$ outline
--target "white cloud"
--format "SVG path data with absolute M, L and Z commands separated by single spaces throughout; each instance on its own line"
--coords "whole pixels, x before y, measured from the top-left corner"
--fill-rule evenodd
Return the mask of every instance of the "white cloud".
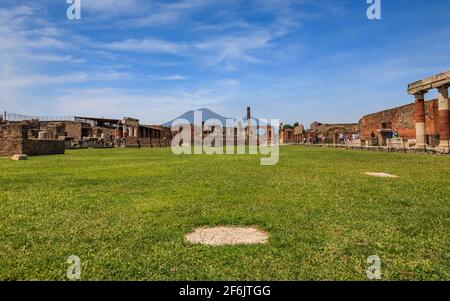
M 141 27 L 160 26 L 168 24 L 177 22 L 180 17 L 180 13 L 178 12 L 166 11 L 168 12 L 163 12 L 152 14 L 142 17 L 132 19 L 121 22 L 121 25 L 129 26 L 134 27 Z
M 26 54 L 22 55 L 27 57 L 27 59 L 38 61 L 53 62 L 63 62 L 80 63 L 85 62 L 85 60 L 78 58 L 76 58 L 71 55 L 66 55 L 48 54 L 44 54 L 40 55 L 38 54 L 28 53 L 25 55 Z
M 68 90 L 55 100 L 53 108 L 56 112 L 65 112 L 66 115 L 83 115 L 103 116 L 113 118 L 120 118 L 125 116 L 129 116 L 139 118 L 143 123 L 152 124 L 160 124 L 172 119 L 185 112 L 196 108 L 207 107 L 222 113 L 227 104 L 234 96 L 225 90 L 218 90 L 211 87 L 208 89 L 178 90 L 172 91 L 140 91 L 124 89 L 114 89 L 110 88 L 100 89 L 88 89 Z
M 119 41 L 104 45 L 97 45 L 107 49 L 120 51 L 139 52 L 156 52 L 179 53 L 187 47 L 185 45 L 178 43 L 161 40 L 155 39 L 146 39 L 142 40 L 132 39 L 126 39 L 128 40 Z
M 110 81 L 126 78 L 129 74 L 112 71 L 111 72 L 99 73 L 90 73 L 84 72 L 64 74 L 60 75 L 31 74 L 14 74 L 8 73 L 7 76 L 2 75 L 0 83 L 0 93 L 8 89 L 13 89 L 21 87 L 28 87 L 40 85 L 51 85 L 68 84 L 78 82 Z
M 98 44 L 97 47 L 114 51 L 160 53 L 167 53 L 177 55 L 189 56 L 196 60 L 203 61 L 207 66 L 224 65 L 225 69 L 233 70 L 237 68 L 239 64 L 243 62 L 250 63 L 259 63 L 264 61 L 258 58 L 256 54 L 252 54 L 257 50 L 266 49 L 272 47 L 270 42 L 274 36 L 269 32 L 260 30 L 251 31 L 214 38 L 199 42 L 184 43 L 174 42 L 156 39 L 146 39 L 142 40 L 132 39 L 117 41 L 107 44 Z
M 172 80 L 170 81 L 176 80 L 174 81 L 179 80 L 185 80 L 186 78 L 186 77 L 179 75 L 169 75 L 171 76 L 166 76 L 162 78 L 165 80 Z
M 173 2 L 153 1 L 123 0 L 82 0 L 82 8 L 85 13 L 94 13 L 103 17 L 99 19 L 122 17 L 116 23 L 122 27 L 149 27 L 175 24 L 184 18 L 188 17 L 190 13 L 194 11 L 215 3 L 215 0 L 185 0 Z
M 209 52 L 207 64 L 210 65 L 225 64 L 226 68 L 231 69 L 235 69 L 240 62 L 258 63 L 262 61 L 255 56 L 257 55 L 252 55 L 250 52 L 260 49 L 271 48 L 270 42 L 273 37 L 269 32 L 263 31 L 252 31 L 252 32 L 216 38 L 208 41 L 197 44 L 196 47 L 201 50 Z
M 0 35 L 1 39 L 0 48 L 0 66 L 13 65 L 24 65 L 29 61 L 64 62 L 76 61 L 71 55 L 55 53 L 55 52 L 66 51 L 72 47 L 64 39 L 64 33 L 58 28 L 50 24 L 40 16 L 45 13 L 39 8 L 28 6 L 20 6 L 18 7 L 12 7 L 8 8 L 0 7 Z
M 145 5 L 145 1 L 129 0 L 83 0 L 81 5 L 83 10 L 90 11 L 94 11 L 97 13 L 102 13 L 112 15 L 130 15 L 135 14 L 141 10 L 143 5 Z
M 185 80 L 188 78 L 186 77 L 181 75 L 175 74 L 173 75 L 162 76 L 158 75 L 148 75 L 147 77 L 152 80 L 161 81 L 180 81 Z

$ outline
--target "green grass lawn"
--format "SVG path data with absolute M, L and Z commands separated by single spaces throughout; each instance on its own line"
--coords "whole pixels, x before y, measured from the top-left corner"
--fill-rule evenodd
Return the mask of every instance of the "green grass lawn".
M 71 254 L 82 258 L 82 280 L 367 280 L 367 256 L 377 255 L 381 258 L 383 280 L 411 279 L 428 280 L 450 279 L 450 157 L 295 147 L 282 147 L 278 166 L 260 166 L 260 156 L 240 155 L 223 156 L 173 155 L 170 149 L 123 149 L 67 151 L 66 155 L 32 157 L 27 161 L 0 160 L 0 279 L 65 280 L 68 266 L 66 259 Z M 183 236 L 198 226 L 254 225 L 270 233 L 269 244 L 259 245 L 212 247 L 186 244 Z M 396 179 L 367 177 L 364 172 L 390 172 L 400 177 Z

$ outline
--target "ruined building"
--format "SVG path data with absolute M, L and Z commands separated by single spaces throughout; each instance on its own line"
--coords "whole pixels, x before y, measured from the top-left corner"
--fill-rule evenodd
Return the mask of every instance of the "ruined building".
M 0 122 L 0 156 L 12 156 L 25 154 L 31 156 L 43 155 L 64 154 L 65 150 L 65 145 L 63 141 L 54 139 L 56 133 L 52 133 L 53 137 L 43 135 L 41 131 L 39 122 L 35 121 L 13 122 L 12 123 L 6 122 Z M 58 127 L 51 124 L 51 128 L 57 131 Z
M 217 114 L 207 109 L 200 109 L 195 112 L 202 112 L 201 116 L 199 115 L 197 121 L 194 117 L 195 111 L 190 111 L 165 124 L 167 125 L 173 123 L 179 128 L 172 133 L 174 137 L 186 129 L 190 128 L 190 133 L 189 141 L 182 140 L 179 144 L 186 145 L 192 144 L 196 145 L 203 144 L 203 140 L 210 135 L 218 132 L 218 136 L 216 136 L 214 142 L 223 136 L 222 145 L 229 143 L 235 145 L 247 145 L 251 144 L 262 145 L 274 145 L 282 143 L 282 136 L 279 131 L 275 131 L 274 126 L 267 122 L 251 117 L 251 108 L 247 107 L 246 115 L 242 120 L 231 118 L 227 118 Z M 228 124 L 226 120 L 231 121 L 232 125 Z M 230 137 L 228 142 L 226 137 Z
M 86 146 L 86 140 L 89 147 L 89 142 L 98 142 L 102 143 L 107 147 L 161 147 L 170 145 L 172 136 L 169 128 L 157 125 L 141 125 L 138 119 L 127 117 L 120 119 L 111 119 L 87 117 L 75 117 L 74 122 L 66 122 L 66 135 L 69 139 L 73 139 L 73 145 L 76 146 L 81 142 L 81 147 Z
M 406 144 L 409 146 L 415 145 L 416 137 L 415 120 L 414 115 L 415 111 L 414 104 L 408 104 L 402 106 L 367 115 L 365 116 L 359 121 L 361 130 L 361 137 L 367 140 L 371 139 L 371 135 L 375 135 L 375 139 L 373 144 L 384 145 L 388 143 L 390 132 L 397 131 L 400 138 L 405 139 Z M 439 136 L 436 131 L 437 127 L 436 123 L 437 121 L 437 100 L 425 101 L 426 119 L 428 132 L 427 133 L 427 140 L 429 145 L 436 146 L 439 141 Z
M 170 146 L 172 137 L 172 134 L 169 128 L 162 126 L 140 125 L 138 119 L 127 117 L 121 119 L 110 119 L 90 117 L 70 117 L 66 120 L 54 121 L 46 121 L 50 118 L 41 118 L 44 120 L 32 119 L 28 120 L 20 121 L 6 121 L 7 118 L 0 118 L 1 132 L 0 141 L 1 145 L 0 154 L 4 156 L 8 156 L 17 154 L 38 155 L 61 153 L 60 146 L 67 149 L 80 148 L 134 147 L 157 147 Z M 12 116 L 20 116 L 25 119 L 30 117 L 16 114 L 9 114 Z M 9 116 L 5 112 L 5 117 Z
M 339 133 L 350 135 L 357 132 L 361 138 L 353 141 L 353 145 L 364 146 L 381 146 L 416 149 L 421 150 L 433 150 L 443 153 L 448 153 L 450 148 L 450 122 L 448 90 L 450 83 L 450 70 L 421 80 L 408 85 L 408 93 L 415 96 L 415 103 L 409 104 L 375 113 L 363 116 L 358 124 L 323 124 L 316 122 L 312 123 L 309 129 L 304 132 L 308 143 L 317 143 L 336 144 Z M 424 101 L 424 95 L 431 89 L 438 89 L 438 99 Z M 291 129 L 284 130 L 285 141 L 300 142 L 293 134 Z M 399 137 L 392 136 L 395 131 Z
M 355 133 L 359 133 L 360 129 L 358 124 L 324 124 L 317 122 L 315 122 L 310 125 L 310 129 L 306 131 L 306 138 L 309 143 L 317 143 L 338 144 L 338 138 L 339 134 L 347 135 L 351 135 Z
M 408 93 L 414 95 L 416 100 L 414 104 L 409 104 L 395 108 L 364 116 L 360 121 L 361 135 L 363 139 L 370 139 L 371 135 L 375 135 L 375 141 L 380 145 L 385 145 L 389 142 L 392 131 L 397 131 L 399 135 L 399 142 L 408 147 L 424 148 L 427 147 L 435 148 L 442 152 L 448 152 L 449 148 L 449 113 L 448 87 L 450 84 L 450 71 L 448 71 L 413 83 L 408 86 Z M 438 89 L 438 99 L 425 101 L 424 96 L 430 89 Z
M 416 147 L 421 148 L 430 144 L 430 138 L 434 135 L 438 137 L 439 143 L 438 148 L 445 152 L 449 152 L 450 146 L 450 126 L 449 101 L 448 88 L 450 85 L 450 71 L 448 71 L 413 83 L 408 86 L 408 94 L 414 95 L 415 99 L 415 110 L 414 118 L 416 133 Z M 425 94 L 432 89 L 438 89 L 438 99 L 433 101 L 432 110 L 429 110 L 430 106 L 425 104 L 424 97 Z M 428 121 L 432 118 L 434 122 Z M 436 102 L 437 104 L 437 110 L 433 109 L 436 108 Z

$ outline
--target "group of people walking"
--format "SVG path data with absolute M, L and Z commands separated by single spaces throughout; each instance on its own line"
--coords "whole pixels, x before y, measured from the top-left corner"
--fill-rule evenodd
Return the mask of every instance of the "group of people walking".
M 350 135 L 351 134 L 345 133 L 345 134 L 341 132 L 341 133 L 338 134 L 336 143 L 341 144 L 350 144 L 354 140 L 360 139 L 360 134 L 358 133 L 354 133 Z M 327 140 L 326 136 L 319 137 L 318 135 L 314 135 L 316 136 L 304 137 L 302 143 L 305 144 L 321 144 L 332 143 L 335 141 L 327 141 Z
M 360 134 L 358 133 L 353 133 L 351 136 L 347 133 L 345 134 L 341 132 L 338 136 L 338 143 L 341 144 L 349 145 L 353 142 L 352 141 L 360 139 Z
M 343 132 L 339 132 L 331 142 L 326 136 L 320 136 L 316 135 L 307 137 L 303 137 L 302 144 L 325 144 L 329 143 L 330 144 L 334 143 L 338 144 L 342 144 L 350 146 L 357 140 L 361 139 L 361 136 L 359 132 L 355 132 L 351 134 Z M 398 130 L 390 130 L 384 138 L 388 138 L 390 142 L 394 142 L 391 140 L 400 138 Z M 373 130 L 370 134 L 371 141 L 377 140 L 377 136 Z

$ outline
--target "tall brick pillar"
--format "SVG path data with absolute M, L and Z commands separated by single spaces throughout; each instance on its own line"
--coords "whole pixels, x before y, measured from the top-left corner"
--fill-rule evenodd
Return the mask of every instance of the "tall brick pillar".
M 426 145 L 426 137 L 425 114 L 425 107 L 424 94 L 427 92 L 419 92 L 413 95 L 415 95 L 415 115 L 416 137 L 416 147 L 419 148 L 424 148 Z
M 120 129 L 118 123 L 116 126 L 114 135 L 116 139 L 117 138 L 120 137 Z
M 448 86 L 445 85 L 439 88 L 438 99 L 439 121 L 439 127 L 440 143 L 439 147 L 447 151 L 449 150 L 450 146 L 450 140 L 449 117 L 449 103 L 448 90 Z
M 251 108 L 249 107 L 247 107 L 247 115 L 246 117 L 247 125 L 245 133 L 246 137 L 245 138 L 245 144 L 247 145 L 251 144 L 249 142 L 250 140 L 249 135 L 250 137 L 251 116 Z
M 123 125 L 123 138 L 127 138 L 128 136 L 128 127 L 127 125 Z

